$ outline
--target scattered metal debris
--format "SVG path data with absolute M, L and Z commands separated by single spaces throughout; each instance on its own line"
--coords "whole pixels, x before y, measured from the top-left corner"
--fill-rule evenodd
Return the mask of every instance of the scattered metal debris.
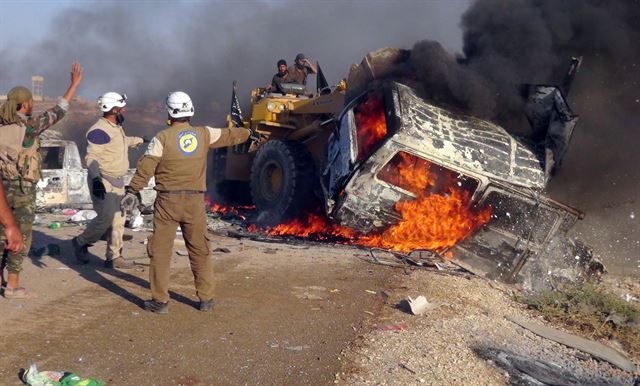
M 637 370 L 637 365 L 629 359 L 623 354 L 611 348 L 600 343 L 596 342 L 546 326 L 524 320 L 514 316 L 506 316 L 506 319 L 542 337 L 587 353 L 597 358 L 608 362 L 624 370 L 632 373 Z

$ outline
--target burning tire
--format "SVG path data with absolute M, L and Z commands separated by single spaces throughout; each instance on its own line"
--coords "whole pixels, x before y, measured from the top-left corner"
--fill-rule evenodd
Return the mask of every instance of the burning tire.
M 302 143 L 294 141 L 270 140 L 262 146 L 257 152 L 251 168 L 251 177 L 250 184 L 253 201 L 259 212 L 265 213 L 260 221 L 273 224 L 282 222 L 292 218 L 307 206 L 314 202 L 315 166 L 311 155 Z

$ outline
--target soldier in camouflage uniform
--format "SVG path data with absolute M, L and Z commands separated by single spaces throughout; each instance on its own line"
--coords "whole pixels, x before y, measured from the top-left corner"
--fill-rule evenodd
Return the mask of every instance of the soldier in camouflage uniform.
M 19 286 L 19 274 L 22 269 L 22 263 L 31 248 L 32 226 L 35 219 L 36 185 L 40 177 L 41 159 L 39 135 L 58 121 L 64 116 L 82 78 L 82 69 L 78 63 L 73 63 L 71 73 L 71 84 L 56 106 L 46 111 L 37 117 L 32 117 L 33 103 L 31 92 L 26 87 L 15 87 L 7 94 L 7 100 L 0 108 L 0 133 L 10 139 L 7 146 L 11 147 L 20 144 L 17 159 L 18 176 L 3 176 L 4 184 L 8 202 L 12 210 L 24 238 L 24 246 L 20 252 L 10 252 L 2 247 L 3 262 L 1 267 L 6 267 L 8 272 L 6 285 L 3 289 L 3 295 L 7 298 L 26 298 L 26 289 Z
M 20 230 L 12 213 L 12 211 L 5 196 L 3 184 L 0 184 L 0 226 L 4 227 L 4 232 L 0 236 L 1 238 L 3 235 L 6 240 L 1 240 L 0 243 L 4 248 L 11 252 L 20 252 L 24 246 L 24 241 Z M 0 158 L 0 162 L 4 162 L 4 160 Z

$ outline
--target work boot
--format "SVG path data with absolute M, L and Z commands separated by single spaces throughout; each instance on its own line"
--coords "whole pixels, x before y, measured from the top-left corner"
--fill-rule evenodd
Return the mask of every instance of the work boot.
M 86 264 L 89 263 L 88 250 L 89 245 L 82 245 L 78 242 L 77 237 L 75 237 L 71 240 L 74 251 L 74 254 L 77 261 L 82 264 Z
M 131 269 L 135 267 L 135 265 L 132 261 L 126 260 L 122 257 L 117 257 L 117 258 L 105 260 L 104 265 L 105 268 L 118 269 Z
M 211 312 L 213 309 L 215 304 L 213 299 L 209 299 L 211 300 L 204 301 L 200 301 L 199 308 L 200 311 L 205 312 Z
M 159 314 L 167 314 L 168 312 L 168 302 L 156 302 L 156 301 L 152 299 L 144 302 L 144 309 L 147 311 Z

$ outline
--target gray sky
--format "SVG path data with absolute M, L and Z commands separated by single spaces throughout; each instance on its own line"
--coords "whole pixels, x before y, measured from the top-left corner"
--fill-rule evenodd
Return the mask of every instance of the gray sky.
M 81 60 L 86 70 L 86 79 L 78 94 L 92 99 L 106 88 L 122 90 L 133 96 L 139 90 L 149 92 L 151 82 L 165 82 L 168 87 L 191 88 L 200 72 L 185 78 L 184 73 L 176 77 L 177 65 L 191 67 L 190 71 L 222 72 L 226 76 L 245 80 L 244 89 L 257 86 L 246 82 L 267 82 L 275 69 L 275 62 L 281 58 L 291 61 L 297 52 L 304 52 L 312 59 L 320 62 L 329 81 L 334 82 L 346 76 L 350 63 L 359 62 L 367 51 L 385 46 L 410 47 L 417 41 L 427 39 L 439 41 L 448 50 L 459 51 L 461 46 L 460 16 L 468 7 L 470 0 L 415 1 L 411 0 L 393 1 L 368 0 L 334 1 L 131 1 L 32 0 L 24 1 L 4 1 L 0 15 L 0 33 L 5 43 L 0 48 L 0 54 L 11 59 L 0 60 L 0 94 L 17 84 L 30 84 L 30 75 L 45 74 L 45 95 L 60 95 L 66 83 L 66 68 L 58 68 L 71 60 Z M 208 80 L 216 81 L 224 78 L 208 75 Z M 181 63 L 174 56 L 185 56 L 185 62 Z

